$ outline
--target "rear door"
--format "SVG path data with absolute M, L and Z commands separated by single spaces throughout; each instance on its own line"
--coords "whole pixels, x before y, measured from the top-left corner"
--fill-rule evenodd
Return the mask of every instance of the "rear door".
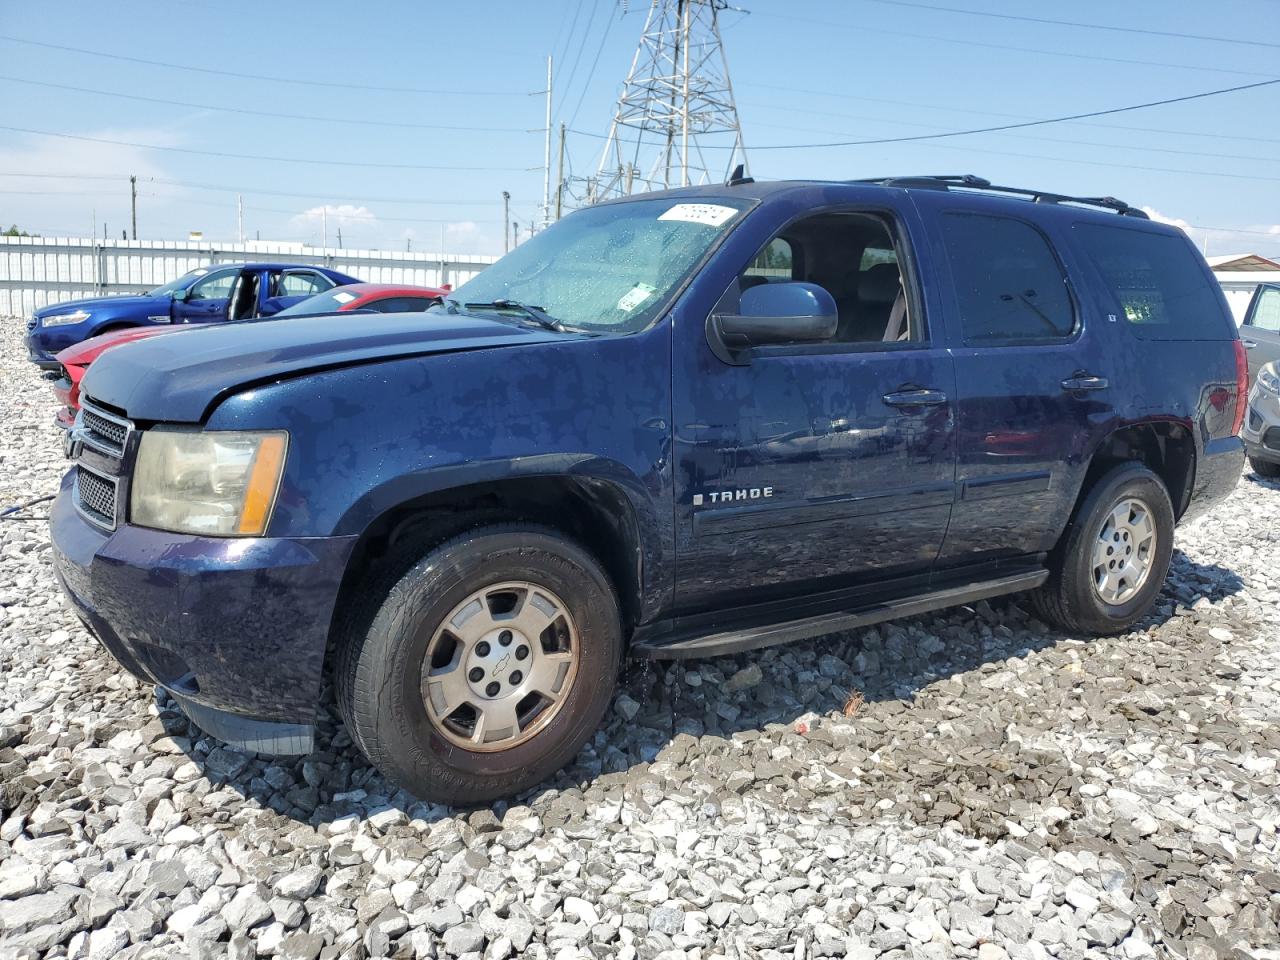
M 1271 361 L 1280 360 L 1280 285 L 1261 283 L 1255 291 L 1240 331 L 1243 344 L 1247 352 L 1250 385 L 1255 378 L 1260 367 Z
M 319 293 L 330 289 L 336 285 L 330 278 L 318 271 L 307 269 L 287 269 L 282 271 L 273 271 L 269 283 L 264 284 L 262 290 L 263 295 L 259 307 L 259 316 L 269 316 Z
M 957 498 L 938 566 L 939 577 L 962 565 L 1002 561 L 1051 549 L 1071 508 L 1091 435 L 1114 415 L 1111 384 L 1115 371 L 1097 320 L 1073 290 L 1064 242 L 1039 223 L 1018 216 L 1015 203 L 985 204 L 942 193 L 916 194 L 947 276 L 944 300 L 957 384 Z

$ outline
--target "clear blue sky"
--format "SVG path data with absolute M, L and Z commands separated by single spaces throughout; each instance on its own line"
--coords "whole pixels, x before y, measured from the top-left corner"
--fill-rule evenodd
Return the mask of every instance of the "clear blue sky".
M 143 0 L 108 6 L 53 0 L 0 0 L 0 34 L 143 60 L 333 84 L 329 86 L 227 77 L 0 40 L 0 125 L 86 137 L 203 151 L 452 169 L 399 169 L 224 158 L 0 130 L 0 220 L 46 234 L 86 234 L 95 220 L 117 236 L 128 221 L 128 183 L 115 177 L 140 176 L 139 236 L 173 239 L 199 229 L 210 239 L 234 239 L 236 192 L 243 193 L 248 236 L 321 242 L 321 207 L 327 206 L 330 244 L 341 226 L 344 245 L 429 249 L 460 253 L 501 252 L 502 189 L 511 191 L 513 219 L 527 224 L 541 203 L 543 100 L 546 55 L 558 55 L 556 119 L 588 133 L 604 135 L 642 27 L 647 0 L 490 0 L 283 5 L 240 2 L 200 5 Z M 1077 123 L 919 143 L 755 152 L 750 148 L 784 143 L 905 136 L 1103 109 L 1280 77 L 1280 0 L 1225 0 L 1212 4 L 1145 0 L 1028 6 L 1008 0 L 927 0 L 940 6 L 1255 42 L 1231 43 L 1011 20 L 862 0 L 737 0 L 721 20 L 753 173 L 759 178 L 838 178 L 899 173 L 976 172 L 993 180 L 1079 194 L 1111 194 L 1192 225 L 1239 231 L 1189 231 L 1211 253 L 1280 252 L 1280 85 Z M 602 141 L 571 133 L 568 150 L 574 173 L 594 172 Z M 203 106 L 331 118 L 293 119 L 207 109 Z M 109 96 L 102 92 L 183 102 L 186 106 Z M 345 84 L 442 92 L 368 91 Z

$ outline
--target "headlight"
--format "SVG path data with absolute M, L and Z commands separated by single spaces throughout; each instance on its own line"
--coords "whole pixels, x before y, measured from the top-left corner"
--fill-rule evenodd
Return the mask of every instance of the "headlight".
M 71 313 L 52 315 L 44 317 L 40 319 L 40 324 L 45 327 L 52 327 L 75 324 L 82 322 L 90 317 L 90 313 L 82 310 L 78 310 Z
M 131 489 L 131 523 L 176 532 L 216 536 L 258 536 L 264 533 L 274 505 L 285 458 L 288 435 L 284 432 L 238 432 L 158 427 L 142 433 Z
M 1280 394 L 1280 377 L 1277 373 L 1276 367 L 1274 363 L 1269 363 L 1260 369 L 1257 378 L 1257 383 L 1264 389 L 1274 394 Z

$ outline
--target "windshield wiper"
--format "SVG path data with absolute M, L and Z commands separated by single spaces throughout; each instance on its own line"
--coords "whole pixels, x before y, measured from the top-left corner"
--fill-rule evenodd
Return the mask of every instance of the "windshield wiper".
M 548 314 L 540 307 L 509 299 L 498 299 L 490 302 L 469 302 L 461 305 L 466 309 L 486 309 L 509 310 L 519 312 L 545 329 L 557 332 L 565 332 L 565 328 L 562 322 Z M 458 301 L 450 300 L 455 305 Z

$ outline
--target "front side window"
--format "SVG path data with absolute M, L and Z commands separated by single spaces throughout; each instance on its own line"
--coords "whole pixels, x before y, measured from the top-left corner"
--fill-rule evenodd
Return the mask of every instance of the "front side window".
M 1073 229 L 1090 261 L 1095 265 L 1115 302 L 1115 309 L 1127 320 L 1133 333 L 1142 339 L 1191 340 L 1234 336 L 1234 322 L 1230 319 L 1220 295 L 1197 253 L 1184 237 L 1131 227 L 1081 223 Z
M 1262 289 L 1259 294 L 1257 303 L 1250 321 L 1250 325 L 1263 330 L 1280 333 L 1280 289 L 1269 287 Z
M 1062 339 L 1069 337 L 1075 328 L 1075 312 L 1062 268 L 1044 236 L 1028 223 L 1004 217 L 964 213 L 946 213 L 942 218 L 942 235 L 952 276 L 964 342 L 975 344 L 1001 344 Z
M 579 210 L 534 236 L 449 295 L 446 309 L 467 312 L 492 311 L 494 302 L 513 301 L 539 308 L 567 328 L 599 333 L 628 333 L 640 330 L 656 319 L 668 300 L 741 217 L 749 204 L 740 200 L 714 197 L 696 202 L 670 199 L 647 199 L 603 204 Z M 519 316 L 519 311 L 496 308 L 501 315 Z
M 762 283 L 797 280 L 815 284 L 830 293 L 838 310 L 837 334 L 827 343 L 868 346 L 923 341 L 923 325 L 912 315 L 905 274 L 901 268 L 889 224 L 879 215 L 855 212 L 828 212 L 806 217 L 787 226 L 760 251 L 738 278 L 741 291 Z
M 204 300 L 225 299 L 229 297 L 231 289 L 238 274 L 234 271 L 223 272 L 210 274 L 195 284 L 189 289 L 187 300 Z

